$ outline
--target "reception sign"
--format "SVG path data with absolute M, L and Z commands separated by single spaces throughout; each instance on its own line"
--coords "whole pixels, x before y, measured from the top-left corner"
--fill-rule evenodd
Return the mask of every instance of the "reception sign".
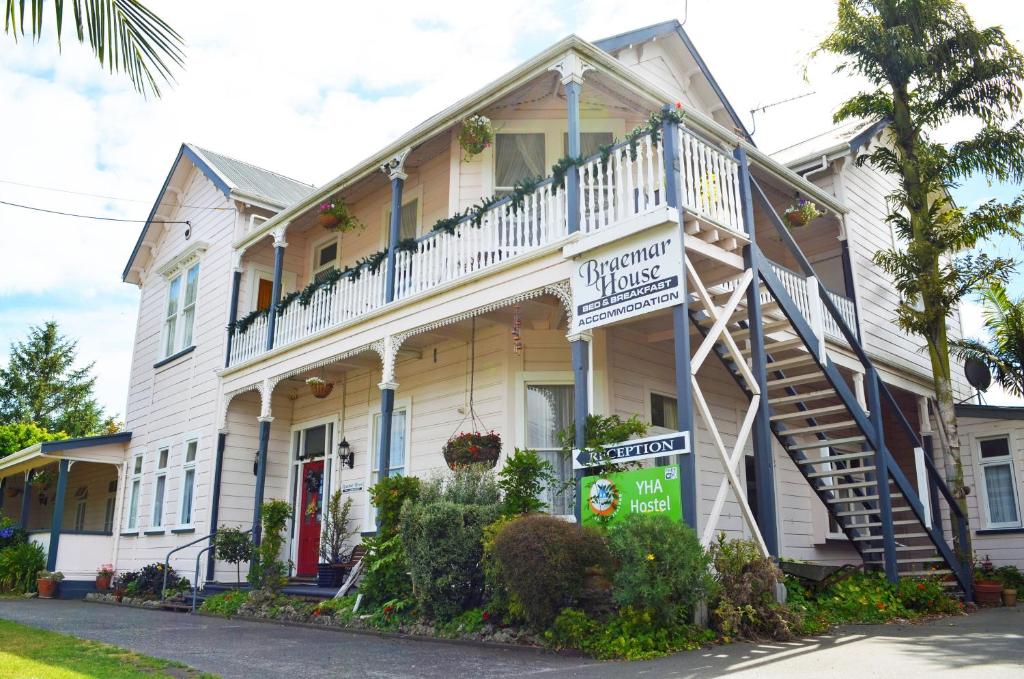
M 679 227 L 673 223 L 646 230 L 587 252 L 579 257 L 571 281 L 574 308 L 572 333 L 576 333 L 677 305 L 681 302 L 680 284 L 683 274 L 682 250 L 679 238 Z
M 616 464 L 690 453 L 689 432 L 677 432 L 638 439 L 629 440 L 619 444 L 606 446 L 601 450 L 573 450 L 573 469 L 580 469 L 607 464 Z
M 677 464 L 602 475 L 584 477 L 581 482 L 582 499 L 581 520 L 582 525 L 608 525 L 621 520 L 630 514 L 661 513 L 676 521 L 682 521 L 680 470 Z

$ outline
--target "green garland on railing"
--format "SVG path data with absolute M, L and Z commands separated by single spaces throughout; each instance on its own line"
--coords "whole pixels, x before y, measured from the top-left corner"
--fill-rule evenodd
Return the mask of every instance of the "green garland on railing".
M 255 310 L 232 323 L 228 324 L 228 329 L 231 334 L 238 333 L 244 333 L 259 317 L 265 317 L 269 315 L 269 309 L 264 308 Z

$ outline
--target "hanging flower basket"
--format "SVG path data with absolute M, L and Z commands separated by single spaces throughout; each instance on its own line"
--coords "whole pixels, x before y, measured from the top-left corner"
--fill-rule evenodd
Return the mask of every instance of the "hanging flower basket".
M 352 213 L 346 203 L 341 198 L 320 204 L 320 211 L 317 220 L 322 227 L 330 231 L 339 232 L 347 232 L 363 228 L 363 224 Z
M 492 467 L 496 464 L 501 452 L 501 442 L 500 435 L 492 431 L 488 433 L 474 432 L 462 433 L 449 439 L 443 450 L 444 459 L 451 470 L 471 464 L 485 464 Z
M 797 203 L 790 206 L 784 211 L 784 216 L 790 227 L 801 227 L 807 224 L 823 214 L 813 202 L 803 199 L 798 199 Z
M 458 136 L 459 145 L 466 154 L 464 159 L 467 163 L 472 157 L 477 155 L 490 146 L 494 140 L 494 130 L 491 122 L 487 117 L 480 115 L 473 115 L 463 120 Z
M 311 394 L 315 397 L 321 399 L 325 398 L 330 395 L 333 389 L 333 383 L 327 382 L 320 378 L 316 377 L 311 377 L 306 380 L 307 385 L 310 387 Z

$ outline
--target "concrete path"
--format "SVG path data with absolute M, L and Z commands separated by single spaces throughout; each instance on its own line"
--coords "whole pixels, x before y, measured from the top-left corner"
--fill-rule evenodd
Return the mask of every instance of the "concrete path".
M 955 675 L 959 678 L 1024 677 L 1024 607 L 987 610 L 965 617 L 951 618 L 918 625 L 848 626 L 829 636 L 791 643 L 733 644 L 641 663 L 602 663 L 583 658 L 512 649 L 507 650 L 425 641 L 401 640 L 328 631 L 58 600 L 1 600 L 0 618 L 110 643 L 150 655 L 181 661 L 201 670 L 239 679 L 330 677 L 417 677 L 434 678 L 542 676 L 555 678 L 600 679 L 615 677 L 673 678 L 728 676 L 796 679 L 834 677 L 926 679 Z

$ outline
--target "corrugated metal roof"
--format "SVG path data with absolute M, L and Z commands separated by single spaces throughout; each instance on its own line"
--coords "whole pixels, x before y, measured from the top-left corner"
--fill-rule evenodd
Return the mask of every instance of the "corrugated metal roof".
M 285 207 L 311 193 L 315 187 L 279 174 L 221 154 L 190 144 L 188 146 L 205 158 L 232 188 L 240 193 L 265 200 L 281 207 Z
M 818 135 L 771 153 L 772 158 L 785 165 L 795 165 L 821 155 L 841 151 L 855 151 L 872 136 L 889 123 L 887 119 L 872 121 L 856 120 L 842 124 Z

